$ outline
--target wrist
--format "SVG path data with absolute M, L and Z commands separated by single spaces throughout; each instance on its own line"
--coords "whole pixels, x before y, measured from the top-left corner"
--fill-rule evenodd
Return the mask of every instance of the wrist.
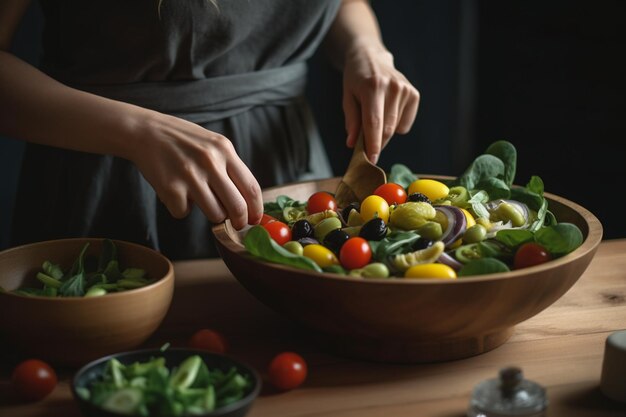
M 378 37 L 370 37 L 361 37 L 353 41 L 346 50 L 344 62 L 344 67 L 350 60 L 359 60 L 363 59 L 370 60 L 381 60 L 391 65 L 395 64 L 393 55 L 383 44 Z

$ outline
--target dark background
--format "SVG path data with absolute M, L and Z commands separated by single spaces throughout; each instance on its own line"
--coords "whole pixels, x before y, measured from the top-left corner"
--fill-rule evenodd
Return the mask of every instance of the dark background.
M 626 108 L 626 66 L 623 62 L 626 43 L 626 2 L 604 0 L 595 2 L 578 0 L 527 1 L 467 0 L 374 0 L 372 4 L 378 16 L 386 45 L 394 53 L 396 65 L 419 90 L 422 98 L 416 123 L 409 134 L 394 138 L 381 156 L 380 165 L 387 169 L 395 162 L 406 164 L 418 173 L 457 175 L 494 140 L 510 140 L 518 150 L 517 184 L 525 184 L 532 174 L 542 176 L 547 191 L 572 200 L 592 211 L 603 222 L 605 238 L 626 237 L 626 224 L 622 180 L 626 178 L 626 153 L 621 142 L 626 138 L 626 124 L 623 115 Z M 341 104 L 341 75 L 331 68 L 321 56 L 316 56 L 311 63 L 309 95 L 336 174 L 342 175 L 352 151 L 346 149 Z M 12 207 L 23 144 L 16 140 L 0 137 L 0 249 L 7 247 Z M 13 52 L 28 62 L 37 64 L 42 21 L 38 3 L 34 2 L 15 37 Z

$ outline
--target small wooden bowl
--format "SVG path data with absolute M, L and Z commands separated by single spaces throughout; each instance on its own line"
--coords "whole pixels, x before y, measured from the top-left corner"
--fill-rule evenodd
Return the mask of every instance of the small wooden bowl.
M 147 247 L 123 241 L 113 241 L 117 247 L 120 264 L 124 267 L 136 267 L 145 269 L 147 277 L 158 278 L 156 282 L 145 287 L 97 297 L 78 298 L 60 297 L 25 297 L 6 292 L 0 294 L 0 330 L 5 342 L 15 346 L 21 353 L 42 359 L 58 365 L 77 366 L 105 355 L 134 348 L 140 345 L 157 329 L 169 308 L 172 299 L 174 286 L 174 272 L 172 263 L 160 253 Z M 70 267 L 86 242 L 91 243 L 86 254 L 96 256 L 100 253 L 103 240 L 95 238 L 76 238 L 40 242 L 12 248 L 0 252 L 0 284 L 7 292 L 23 286 L 42 286 L 34 277 L 45 260 L 61 265 L 64 270 Z
M 582 245 L 570 254 L 544 264 L 516 271 L 452 280 L 363 279 L 332 274 L 322 274 L 260 261 L 248 254 L 241 242 L 241 235 L 227 222 L 213 227 L 221 256 L 233 274 L 248 291 L 269 307 L 319 332 L 319 341 L 334 352 L 352 357 L 387 362 L 434 362 L 465 358 L 486 352 L 503 344 L 511 335 L 515 325 L 537 314 L 552 304 L 574 285 L 590 263 L 602 238 L 602 226 L 596 217 L 586 209 L 561 197 L 545 193 L 550 209 L 559 221 L 575 223 L 582 231 L 584 238 Z M 334 178 L 275 187 L 264 191 L 264 201 L 273 201 L 281 193 L 304 202 L 314 191 L 334 191 L 340 178 Z M 436 180 L 451 177 L 427 176 Z

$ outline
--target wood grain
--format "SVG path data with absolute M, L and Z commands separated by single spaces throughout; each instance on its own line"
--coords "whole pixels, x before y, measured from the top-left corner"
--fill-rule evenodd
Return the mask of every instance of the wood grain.
M 602 242 L 590 265 L 578 282 L 557 302 L 534 317 L 516 326 L 512 337 L 503 345 L 487 353 L 466 359 L 435 364 L 397 365 L 358 361 L 332 355 L 315 347 L 306 331 L 270 310 L 250 295 L 230 274 L 220 260 L 179 262 L 175 264 L 176 286 L 172 306 L 162 326 L 145 347 L 155 347 L 169 340 L 174 345 L 184 345 L 192 332 L 200 327 L 210 327 L 222 329 L 232 344 L 231 354 L 257 368 L 262 374 L 272 355 L 284 350 L 295 350 L 305 357 L 309 365 L 309 376 L 303 387 L 280 395 L 267 390 L 254 404 L 248 417 L 373 417 L 404 416 L 460 417 L 464 415 L 472 387 L 483 379 L 494 377 L 501 367 L 514 364 L 522 368 L 527 378 L 546 386 L 550 402 L 549 417 L 626 417 L 626 405 L 606 399 L 598 389 L 605 339 L 612 332 L 626 327 L 626 239 Z M 73 370 L 61 370 L 61 382 L 49 398 L 34 404 L 22 405 L 12 402 L 8 387 L 8 375 L 20 354 L 3 355 L 0 389 L 0 416 L 22 417 L 29 416 L 80 416 L 78 409 L 71 398 L 68 385 Z

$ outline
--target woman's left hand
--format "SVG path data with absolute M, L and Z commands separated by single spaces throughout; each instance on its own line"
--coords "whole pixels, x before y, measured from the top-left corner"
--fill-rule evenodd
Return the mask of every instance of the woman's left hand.
M 353 147 L 362 127 L 365 147 L 368 158 L 374 163 L 377 163 L 380 152 L 394 134 L 407 134 L 416 118 L 420 97 L 419 92 L 394 65 L 392 54 L 378 44 L 352 47 L 346 54 L 343 74 L 343 107 L 347 133 L 347 147 Z

